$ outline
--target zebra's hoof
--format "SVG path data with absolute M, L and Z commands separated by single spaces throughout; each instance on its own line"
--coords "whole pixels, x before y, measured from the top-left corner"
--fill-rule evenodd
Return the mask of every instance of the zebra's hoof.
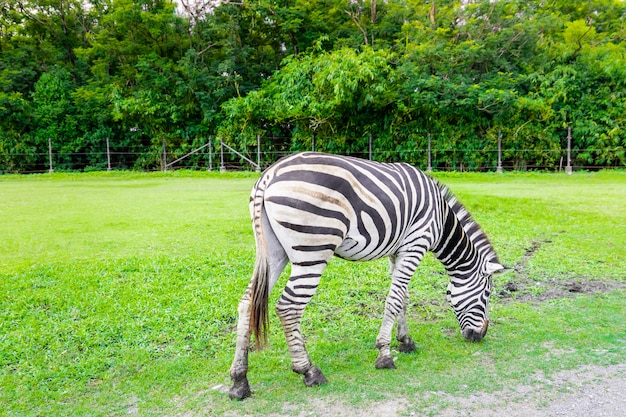
M 229 391 L 229 398 L 232 400 L 236 399 L 238 400 L 242 400 L 246 398 L 251 396 L 251 392 L 247 378 L 244 378 L 234 382 Z
M 328 382 L 322 372 L 316 367 L 312 366 L 304 375 L 304 382 L 307 387 L 318 386 L 324 384 Z
M 378 356 L 375 362 L 375 367 L 378 369 L 396 369 L 396 367 L 393 358 L 390 356 Z
M 408 338 L 408 341 L 404 342 L 401 342 L 398 347 L 398 350 L 403 353 L 411 353 L 417 351 L 416 346 L 414 342 L 411 338 Z

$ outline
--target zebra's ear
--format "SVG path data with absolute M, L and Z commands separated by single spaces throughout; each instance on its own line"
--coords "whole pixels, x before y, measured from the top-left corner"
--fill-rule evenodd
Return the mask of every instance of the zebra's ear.
M 486 271 L 487 274 L 490 275 L 494 273 L 501 272 L 506 272 L 507 268 L 504 266 L 498 263 L 494 262 L 487 262 Z

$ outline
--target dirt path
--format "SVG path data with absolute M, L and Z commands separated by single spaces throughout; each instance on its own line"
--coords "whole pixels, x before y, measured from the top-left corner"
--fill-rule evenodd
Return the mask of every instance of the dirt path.
M 443 393 L 431 392 L 428 396 L 437 396 L 442 400 L 433 402 L 449 404 L 446 408 L 436 407 L 419 411 L 412 411 L 411 403 L 419 403 L 419 399 L 404 399 L 380 402 L 365 409 L 356 409 L 344 404 L 331 404 L 313 403 L 304 408 L 308 411 L 295 414 L 300 416 L 384 417 L 401 416 L 474 417 L 604 417 L 626 417 L 626 363 L 606 367 L 598 366 L 586 366 L 573 370 L 559 372 L 548 379 L 539 374 L 535 375 L 534 382 L 529 385 L 519 385 L 501 392 L 476 394 L 463 398 L 457 398 Z M 290 407 L 286 406 L 280 417 L 294 414 L 290 412 Z
M 497 416 L 516 417 L 545 417 L 549 416 L 586 417 L 626 417 L 626 363 L 607 367 L 587 366 L 574 370 L 559 372 L 550 379 L 537 375 L 537 383 L 530 386 L 517 386 L 509 392 L 482 394 L 458 401 L 458 406 L 446 409 L 436 415 L 444 417 L 470 416 L 475 417 L 493 417 Z

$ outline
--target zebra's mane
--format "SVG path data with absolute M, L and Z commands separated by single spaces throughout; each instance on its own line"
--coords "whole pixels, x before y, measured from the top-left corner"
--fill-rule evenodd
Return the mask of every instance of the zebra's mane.
M 498 262 L 497 255 L 487 236 L 478 223 L 474 220 L 469 212 L 465 207 L 449 189 L 446 185 L 436 180 L 435 180 L 439 189 L 441 194 L 453 213 L 456 217 L 468 236 L 478 250 L 487 255 L 487 258 L 494 262 Z

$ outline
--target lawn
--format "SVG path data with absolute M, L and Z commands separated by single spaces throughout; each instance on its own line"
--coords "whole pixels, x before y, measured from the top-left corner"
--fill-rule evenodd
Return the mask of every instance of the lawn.
M 388 285 L 386 261 L 354 263 L 333 259 L 317 293 L 305 314 L 303 329 L 310 355 L 331 382 L 324 386 L 307 390 L 298 375 L 293 374 L 279 322 L 273 315 L 269 349 L 251 353 L 249 377 L 254 396 L 244 402 L 230 401 L 224 391 L 229 385 L 228 369 L 234 352 L 236 307 L 253 269 L 254 245 L 248 214 L 249 193 L 258 173 L 107 173 L 0 176 L 0 363 L 0 416 L 227 415 L 299 414 L 307 404 L 338 403 L 364 409 L 376 402 L 401 397 L 407 414 L 434 415 L 446 403 L 436 392 L 465 397 L 480 391 L 493 391 L 586 364 L 610 364 L 626 362 L 626 171 L 605 171 L 596 173 L 577 172 L 570 176 L 552 173 L 434 174 L 453 190 L 487 232 L 503 263 L 515 270 L 496 279 L 489 333 L 481 343 L 464 342 L 444 296 L 447 279 L 441 266 L 428 255 L 410 285 L 409 329 L 418 346 L 417 354 L 398 354 L 396 371 L 374 370 L 377 351 L 374 346 Z M 272 307 L 286 278 L 284 274 L 270 301 Z

